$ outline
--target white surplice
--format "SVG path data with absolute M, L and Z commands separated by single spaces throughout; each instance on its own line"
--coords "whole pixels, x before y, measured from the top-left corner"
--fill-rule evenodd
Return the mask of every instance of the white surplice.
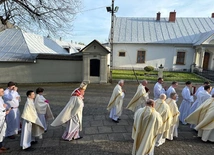
M 43 125 L 45 130 L 47 130 L 47 121 L 49 120 L 53 120 L 54 118 L 54 117 L 51 110 L 49 104 L 45 101 L 47 101 L 44 97 L 43 95 L 37 94 L 35 100 L 35 107 L 39 118 Z
M 125 95 L 123 91 L 122 90 L 121 86 L 118 84 L 117 84 L 114 89 L 108 105 L 107 108 L 107 110 L 110 110 L 110 115 L 108 116 L 112 119 L 117 121 L 120 116 L 121 116 L 122 112 L 123 99 Z
M 148 99 L 148 94 L 145 89 L 145 87 L 141 84 L 139 84 L 137 91 L 134 96 L 129 103 L 126 108 L 127 109 L 132 110 L 130 111 L 136 112 L 139 108 L 143 108 L 146 104 L 146 102 Z
M 31 141 L 35 141 L 35 137 L 40 137 L 44 132 L 44 128 L 38 116 L 35 108 L 33 99 L 27 98 L 27 100 L 24 107 L 23 112 L 21 116 L 21 117 L 23 120 L 21 135 L 20 147 L 21 145 L 22 149 L 26 149 L 30 147 L 31 145 Z
M 159 98 L 161 94 L 165 94 L 166 93 L 163 87 L 161 86 L 163 85 L 157 82 L 154 87 L 153 94 L 154 92 L 154 100 L 159 99 Z
M 7 127 L 6 134 L 6 138 L 7 136 L 11 136 L 19 133 L 18 132 L 20 129 L 21 131 L 20 126 L 20 119 L 19 102 L 21 101 L 20 96 L 18 92 L 13 90 L 11 91 L 8 90 L 10 89 L 6 89 L 5 92 L 4 98 L 5 102 L 9 107 L 13 107 L 9 113 L 6 117 Z
M 182 95 L 183 99 L 179 108 L 180 114 L 179 118 L 183 125 L 184 124 L 188 124 L 183 120 L 190 114 L 190 110 L 193 99 L 193 96 L 191 95 L 189 87 L 185 86 L 182 91 Z
M 5 137 L 6 127 L 6 123 L 5 119 L 6 113 L 6 108 L 3 106 L 4 102 L 1 96 L 0 98 L 0 142 L 2 142 L 4 137 Z

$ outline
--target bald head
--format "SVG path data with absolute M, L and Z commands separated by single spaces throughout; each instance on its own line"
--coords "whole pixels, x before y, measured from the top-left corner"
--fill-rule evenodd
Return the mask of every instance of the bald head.
M 146 102 L 146 105 L 149 106 L 154 107 L 155 105 L 155 104 L 154 100 L 150 99 L 149 98 Z
M 165 94 L 161 94 L 159 98 L 162 100 L 166 100 L 166 95 Z
M 148 84 L 147 80 L 143 80 L 142 83 L 143 86 L 146 86 Z
M 173 92 L 170 94 L 170 98 L 174 100 L 176 100 L 177 96 L 178 95 L 174 92 Z
M 124 80 L 121 80 L 117 83 L 122 87 L 123 87 L 124 83 Z

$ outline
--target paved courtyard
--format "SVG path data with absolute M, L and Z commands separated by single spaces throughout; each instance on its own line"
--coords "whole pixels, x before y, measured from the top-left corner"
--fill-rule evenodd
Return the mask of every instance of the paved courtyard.
M 61 139 L 64 130 L 64 126 L 58 127 L 53 127 L 49 126 L 48 130 L 44 135 L 42 140 L 38 140 L 38 143 L 32 146 L 35 150 L 30 152 L 26 151 L 22 151 L 19 145 L 20 139 L 20 135 L 16 136 L 15 140 L 5 138 L 4 142 L 7 147 L 11 149 L 5 154 L 18 155 L 23 155 L 27 154 L 36 155 L 42 154 L 51 155 L 120 155 L 130 155 L 132 151 L 133 140 L 131 138 L 133 119 L 133 113 L 125 108 L 128 103 L 134 95 L 137 88 L 137 82 L 130 82 L 125 84 L 126 95 L 124 99 L 124 110 L 120 121 L 117 125 L 108 117 L 109 113 L 106 108 L 115 84 L 89 84 L 85 94 L 83 117 L 83 130 L 81 133 L 82 139 L 68 142 Z M 197 134 L 194 130 L 190 129 L 188 125 L 185 126 L 180 124 L 179 129 L 179 137 L 172 141 L 168 141 L 163 145 L 155 149 L 155 155 L 212 155 L 214 151 L 214 143 L 207 142 L 207 143 L 201 141 L 197 136 Z M 34 90 L 38 87 L 43 87 L 45 90 L 45 97 L 50 101 L 50 105 L 54 115 L 56 117 L 69 100 L 71 92 L 77 87 L 79 86 L 79 83 L 64 83 L 60 84 L 56 83 L 57 84 L 45 84 L 19 85 L 19 92 L 22 98 L 20 109 L 22 113 L 23 106 L 26 100 L 25 94 L 27 90 Z M 182 87 L 185 85 L 180 85 L 177 91 L 180 96 Z M 150 91 L 153 92 L 152 87 L 153 89 L 154 84 L 149 84 Z M 149 98 L 153 98 L 153 93 L 151 93 Z M 181 96 L 177 104 L 179 105 L 181 101 Z M 170 84 L 166 84 L 168 87 Z

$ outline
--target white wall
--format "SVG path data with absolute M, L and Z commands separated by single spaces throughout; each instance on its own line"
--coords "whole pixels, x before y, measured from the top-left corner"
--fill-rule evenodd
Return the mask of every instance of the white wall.
M 48 82 L 81 82 L 82 80 L 82 61 L 76 61 L 56 60 L 43 60 L 41 59 L 36 61 L 36 63 L 26 63 L 0 62 L 0 83 L 8 83 L 9 81 L 13 81 L 19 83 L 27 83 Z
M 173 70 L 180 69 L 190 69 L 190 66 L 193 62 L 194 51 L 196 51 L 191 47 L 176 47 L 172 45 L 161 45 L 131 44 L 114 44 L 113 61 L 113 67 L 116 68 L 127 68 L 125 67 L 131 68 L 132 66 L 137 69 L 137 68 L 142 69 L 146 66 L 150 65 L 156 68 L 160 66 L 161 63 L 163 65 L 165 69 L 175 69 Z M 185 61 L 185 65 L 176 65 L 177 50 L 182 50 L 186 52 Z M 137 61 L 137 51 L 140 50 L 146 50 L 145 63 L 136 63 Z M 120 51 L 125 52 L 126 52 L 126 56 L 124 57 L 120 57 L 118 56 Z

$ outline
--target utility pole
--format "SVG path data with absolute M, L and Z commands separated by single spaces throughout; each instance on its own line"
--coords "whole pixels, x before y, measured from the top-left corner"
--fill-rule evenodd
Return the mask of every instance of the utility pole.
M 119 8 L 118 6 L 114 7 L 114 0 L 112 0 L 112 4 L 111 7 L 106 7 L 108 13 L 109 11 L 111 14 L 111 26 L 110 41 L 110 73 L 109 82 L 112 83 L 112 78 L 113 62 L 113 46 L 114 30 L 114 13 L 115 13 L 117 12 Z
M 111 51 L 110 56 L 110 77 L 109 82 L 112 83 L 112 77 L 113 63 L 113 45 L 114 31 L 114 0 L 112 0 L 111 13 L 111 27 L 110 42 L 110 53 Z

